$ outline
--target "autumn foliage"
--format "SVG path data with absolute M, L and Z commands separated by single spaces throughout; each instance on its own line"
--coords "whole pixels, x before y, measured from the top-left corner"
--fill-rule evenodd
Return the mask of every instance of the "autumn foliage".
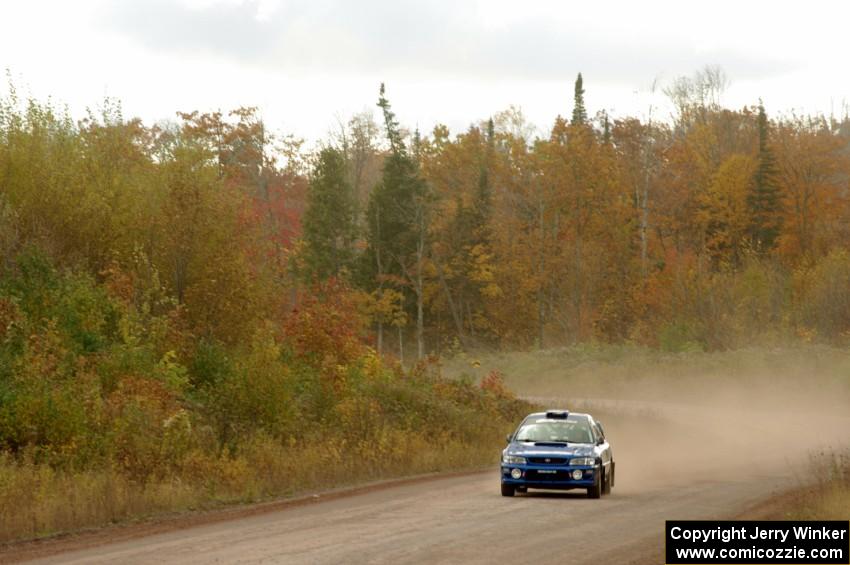
M 368 294 L 342 278 L 308 280 L 300 268 L 301 224 L 308 182 L 305 157 L 296 140 L 269 134 L 251 108 L 228 114 L 180 114 L 176 123 L 148 128 L 135 120 L 124 120 L 119 105 L 108 102 L 101 113 L 76 123 L 49 105 L 18 100 L 14 93 L 0 102 L 0 506 L 17 510 L 0 513 L 0 539 L 5 540 L 100 524 L 145 514 L 262 498 L 379 477 L 463 467 L 489 460 L 503 430 L 526 408 L 521 401 L 493 397 L 470 383 L 449 383 L 435 369 L 409 372 L 395 360 L 380 357 L 371 346 L 370 318 L 379 310 Z
M 338 280 L 331 279 L 324 282 L 315 284 L 304 289 L 295 306 L 285 319 L 282 330 L 284 343 L 289 346 L 296 357 L 319 367 L 329 368 L 341 365 L 347 365 L 365 354 L 365 320 L 355 294 L 343 283 Z

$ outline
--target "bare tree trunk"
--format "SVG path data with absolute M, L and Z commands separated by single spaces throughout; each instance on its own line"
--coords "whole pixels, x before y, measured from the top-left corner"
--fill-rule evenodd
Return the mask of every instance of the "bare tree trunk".
M 417 359 L 421 360 L 424 356 L 424 292 L 423 269 L 426 230 L 425 225 L 424 210 L 420 208 L 419 217 L 419 239 L 417 243 L 417 256 L 416 279 L 415 287 L 417 299 Z
M 575 263 L 574 268 L 574 282 L 573 301 L 575 321 L 574 340 L 577 343 L 581 337 L 581 324 L 582 310 L 581 306 L 582 298 L 583 284 L 582 269 L 581 265 L 582 261 L 582 230 L 577 229 L 577 235 L 575 243 L 575 248 L 574 259 Z
M 558 322 L 558 307 L 561 303 L 561 296 L 560 271 L 549 277 L 550 282 L 549 285 L 548 300 L 546 305 L 547 319 L 550 321 L 554 320 Z M 560 212 L 556 206 L 553 221 L 551 235 L 553 242 L 558 242 L 560 234 Z M 563 332 L 568 334 L 568 330 L 564 329 L 561 323 Z
M 426 237 L 425 212 L 423 205 L 420 203 L 416 218 L 419 230 L 418 239 L 416 246 L 415 272 L 406 263 L 404 259 L 400 257 L 396 258 L 399 265 L 407 280 L 412 284 L 414 292 L 416 296 L 417 316 L 416 324 L 417 358 L 420 359 L 424 357 L 424 282 L 423 271 L 426 242 Z
M 645 281 L 648 270 L 648 205 L 651 176 L 654 165 L 652 127 L 652 106 L 649 107 L 647 129 L 647 138 L 643 148 L 644 152 L 644 170 L 643 181 L 639 197 L 640 217 L 641 261 L 641 269 L 642 277 Z
M 640 221 L 640 228 L 641 248 L 640 253 L 642 277 L 645 279 L 647 275 L 648 227 L 648 202 L 649 180 L 649 171 L 646 170 L 643 188 L 640 200 L 640 208 L 641 212 Z
M 575 218 L 575 230 L 576 234 L 574 252 L 574 277 L 573 300 L 575 323 L 574 341 L 578 342 L 581 338 L 582 324 L 582 303 L 584 288 L 584 280 L 582 267 L 583 257 L 583 242 L 585 222 L 584 208 L 589 205 L 583 193 L 584 183 L 574 161 L 572 167 L 573 180 L 576 193 Z
M 539 232 L 540 236 L 539 241 L 539 245 L 538 268 L 540 276 L 540 284 L 537 295 L 538 307 L 538 349 L 544 349 L 545 318 L 546 314 L 545 305 L 546 297 L 544 281 L 546 280 L 545 273 L 546 238 L 545 233 L 545 204 L 543 199 L 542 188 L 538 185 L 538 214 Z
M 459 313 L 450 289 L 448 286 L 442 267 L 438 262 L 435 262 L 439 280 L 446 297 L 458 337 L 462 344 L 465 342 L 463 323 L 462 319 Z
M 381 240 L 380 235 L 381 231 L 380 212 L 380 208 L 376 208 L 376 229 L 378 236 L 377 240 L 379 244 L 375 249 L 375 255 L 377 271 L 379 300 L 381 298 L 383 287 L 383 265 L 380 244 Z M 379 358 L 382 354 L 383 350 L 383 321 L 379 319 L 377 324 L 378 328 L 377 333 L 377 347 Z
M 424 315 L 423 292 L 420 291 L 417 295 L 417 358 L 421 360 L 424 356 Z

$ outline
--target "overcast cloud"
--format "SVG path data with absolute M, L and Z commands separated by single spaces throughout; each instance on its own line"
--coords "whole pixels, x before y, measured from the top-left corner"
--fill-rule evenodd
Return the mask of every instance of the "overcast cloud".
M 396 0 L 346 1 L 224 2 L 201 5 L 162 0 L 118 3 L 111 7 L 105 21 L 151 50 L 190 53 L 201 51 L 252 66 L 299 73 L 321 72 L 350 73 L 373 72 L 408 75 L 422 74 L 472 79 L 510 78 L 543 80 L 562 79 L 580 69 L 591 70 L 596 79 L 619 84 L 643 80 L 661 73 L 677 74 L 694 72 L 696 62 L 707 61 L 720 65 L 731 74 L 760 78 L 794 70 L 795 63 L 778 54 L 758 55 L 720 43 L 702 50 L 687 36 L 677 36 L 675 29 L 660 30 L 648 20 L 649 34 L 636 28 L 625 34 L 608 31 L 607 9 L 589 19 L 564 8 L 570 3 L 540 3 L 523 16 L 519 2 L 508 6 L 496 3 Z M 501 21 L 488 23 L 488 11 L 502 15 Z
M 481 1 L 339 0 L 89 0 L 74 2 L 23 0 L 3 3 L 4 20 L 11 23 L 0 37 L 0 67 L 7 67 L 39 97 L 53 96 L 79 111 L 108 95 L 122 99 L 127 113 L 152 121 L 173 116 L 176 110 L 232 108 L 241 105 L 259 105 L 270 124 L 314 140 L 324 135 L 335 119 L 374 105 L 379 82 L 387 81 L 390 97 L 403 123 L 428 131 L 438 121 L 457 130 L 515 103 L 543 129 L 558 115 L 571 112 L 572 83 L 577 72 L 583 72 L 590 112 L 606 109 L 616 115 L 641 114 L 664 105 L 663 95 L 648 93 L 655 78 L 663 82 L 711 64 L 721 66 L 733 82 L 723 101 L 734 108 L 764 99 L 771 113 L 792 110 L 829 113 L 850 94 L 850 78 L 846 73 L 846 38 L 832 28 L 847 20 L 845 2 L 764 3 L 719 1 L 710 3 L 644 2 Z

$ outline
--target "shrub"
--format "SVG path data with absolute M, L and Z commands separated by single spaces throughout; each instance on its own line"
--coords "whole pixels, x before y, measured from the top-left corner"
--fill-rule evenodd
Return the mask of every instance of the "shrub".
M 347 365 L 365 353 L 365 347 L 362 340 L 365 324 L 354 295 L 342 282 L 333 279 L 323 283 L 316 283 L 309 294 L 301 296 L 298 304 L 283 323 L 284 342 L 294 356 L 314 366 L 332 374 L 337 366 Z
M 801 269 L 795 275 L 795 285 L 798 319 L 801 325 L 815 329 L 820 335 L 832 340 L 845 339 L 850 331 L 850 254 L 844 250 L 836 250 L 821 259 L 809 269 Z

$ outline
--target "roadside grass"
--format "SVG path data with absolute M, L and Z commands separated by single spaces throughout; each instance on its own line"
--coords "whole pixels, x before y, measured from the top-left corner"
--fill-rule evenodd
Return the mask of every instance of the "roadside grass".
M 211 509 L 234 503 L 249 503 L 371 481 L 426 473 L 473 469 L 497 462 L 504 435 L 513 423 L 484 432 L 473 442 L 447 436 L 435 437 L 398 430 L 385 430 L 376 441 L 353 446 L 332 441 L 308 446 L 288 447 L 270 439 L 259 438 L 236 455 L 215 457 L 199 452 L 190 455 L 180 470 L 168 478 L 140 483 L 113 469 L 74 471 L 56 470 L 47 465 L 16 461 L 3 454 L 0 459 L 0 542 L 9 542 L 183 511 Z
M 850 520 L 850 488 L 846 485 L 834 484 L 817 490 L 810 496 L 803 499 L 800 507 L 789 512 L 787 518 L 805 520 Z
M 798 505 L 787 512 L 789 519 L 812 520 L 850 520 L 850 449 L 843 451 L 825 451 L 817 453 L 812 458 L 811 469 L 817 481 L 806 491 L 805 495 L 800 497 Z

